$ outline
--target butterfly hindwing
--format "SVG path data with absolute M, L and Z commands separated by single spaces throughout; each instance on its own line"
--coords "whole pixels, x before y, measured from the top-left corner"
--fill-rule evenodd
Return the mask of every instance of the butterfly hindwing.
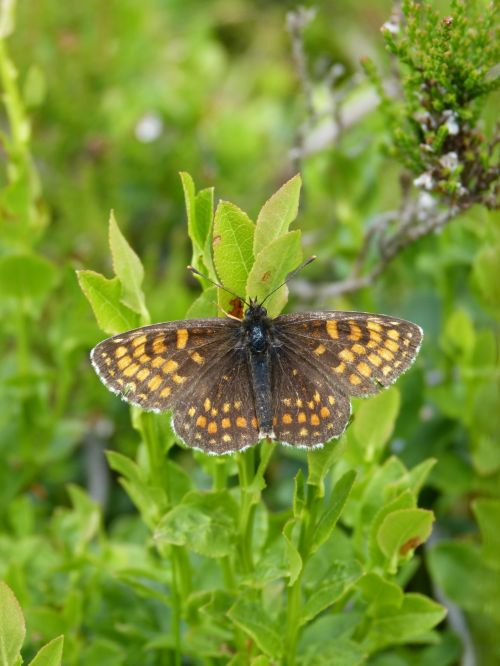
M 276 439 L 287 444 L 303 447 L 314 447 L 342 434 L 349 420 L 351 411 L 349 399 L 335 384 L 334 380 L 320 372 L 312 359 L 309 359 L 289 348 L 281 348 L 281 353 L 272 355 L 273 428 Z
M 241 450 L 256 443 L 260 439 L 252 387 L 245 350 L 240 348 L 233 348 L 218 356 L 216 372 L 202 373 L 185 393 L 175 407 L 173 418 L 173 425 L 176 432 L 187 444 L 211 454 L 222 454 Z

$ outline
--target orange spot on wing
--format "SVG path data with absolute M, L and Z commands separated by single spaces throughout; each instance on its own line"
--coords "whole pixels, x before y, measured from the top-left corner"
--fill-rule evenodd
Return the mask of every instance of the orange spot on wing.
M 183 329 L 178 329 L 176 333 L 176 345 L 177 349 L 184 349 L 186 346 L 189 336 L 188 330 L 181 328 Z
M 166 351 L 168 349 L 167 348 L 164 342 L 164 336 L 162 335 L 158 335 L 153 341 L 152 348 L 154 353 L 156 354 L 160 354 Z
M 124 370 L 127 366 L 129 366 L 132 361 L 131 357 L 127 355 L 127 356 L 122 357 L 118 362 L 118 367 L 120 370 Z
M 338 339 L 339 335 L 338 334 L 337 320 L 328 320 L 326 323 L 326 329 L 329 336 L 333 339 Z
M 159 375 L 155 375 L 148 383 L 148 387 L 153 391 L 158 389 L 158 388 L 162 383 L 162 379 Z
M 163 365 L 162 370 L 165 374 L 169 374 L 175 372 L 179 366 L 179 364 L 175 361 L 171 359 L 170 359 Z
M 123 372 L 124 376 L 128 377 L 132 377 L 139 369 L 140 367 L 138 364 L 134 363 L 133 364 L 128 366 Z

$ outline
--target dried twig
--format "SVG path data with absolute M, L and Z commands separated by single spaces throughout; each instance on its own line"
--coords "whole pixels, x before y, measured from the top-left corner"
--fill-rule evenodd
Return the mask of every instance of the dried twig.
M 434 207 L 426 209 L 418 204 L 418 200 L 408 199 L 401 211 L 390 211 L 380 216 L 368 228 L 359 252 L 355 260 L 351 273 L 347 278 L 330 283 L 312 284 L 304 280 L 292 282 L 291 290 L 304 300 L 311 299 L 320 300 L 354 292 L 369 286 L 386 270 L 391 262 L 407 247 L 426 235 L 439 231 L 460 213 L 466 210 L 468 206 L 457 207 L 453 206 L 445 210 L 438 211 Z M 375 245 L 378 251 L 378 259 L 373 260 L 372 255 Z M 390 225 L 399 218 L 396 228 L 391 230 Z

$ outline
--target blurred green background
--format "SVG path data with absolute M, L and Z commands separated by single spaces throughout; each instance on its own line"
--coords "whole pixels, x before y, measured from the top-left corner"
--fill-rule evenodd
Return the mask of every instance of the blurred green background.
M 13 146 L 4 140 L 2 175 L 0 258 L 0 345 L 0 576 L 9 582 L 26 613 L 32 649 L 59 633 L 67 634 L 68 664 L 145 664 L 141 649 L 165 624 L 160 602 L 147 597 L 139 585 L 115 580 L 103 563 L 139 560 L 144 566 L 151 554 L 140 547 L 148 535 L 126 494 L 106 466 L 102 451 L 110 448 L 134 456 L 138 438 L 130 426 L 129 409 L 99 383 L 88 362 L 88 351 L 103 337 L 77 284 L 75 269 L 90 268 L 111 275 L 106 226 L 110 208 L 146 267 L 145 290 L 153 322 L 182 318 L 200 289 L 184 268 L 191 258 L 179 170 L 190 172 L 199 188 L 215 186 L 216 198 L 231 200 L 253 217 L 276 189 L 300 168 L 304 184 L 298 224 L 303 231 L 304 253 L 320 257 L 291 288 L 290 309 L 355 309 L 389 313 L 415 321 L 425 329 L 425 340 L 418 363 L 401 381 L 402 405 L 390 449 L 410 467 L 431 456 L 437 459 L 420 504 L 436 511 L 437 521 L 429 556 L 421 552 L 410 588 L 456 605 L 466 629 L 450 628 L 467 646 L 471 640 L 479 663 L 494 664 L 500 660 L 496 639 L 500 625 L 498 563 L 484 555 L 471 500 L 480 497 L 497 501 L 500 487 L 498 324 L 500 317 L 499 216 L 478 205 L 451 222 L 439 235 L 428 236 L 404 251 L 370 287 L 335 299 L 314 288 L 343 278 L 350 272 L 367 227 L 377 215 L 400 205 L 402 166 L 386 155 L 387 131 L 358 60 L 367 54 L 386 72 L 392 67 L 379 31 L 393 10 L 390 1 L 316 2 L 317 15 L 305 30 L 304 42 L 316 114 L 317 145 L 300 160 L 293 157 L 306 120 L 306 105 L 293 57 L 286 16 L 295 3 L 240 0 L 115 0 L 62 3 L 57 0 L 20 0 L 1 64 L 3 92 L 11 95 L 7 57 L 18 71 L 19 106 L 31 121 L 31 135 Z M 266 500 L 276 512 L 289 506 L 294 477 L 304 455 L 281 449 L 271 464 Z M 354 119 L 335 141 L 325 141 L 325 128 L 335 115 L 329 76 L 337 63 L 343 68 L 333 89 Z M 74 489 L 70 510 L 67 483 L 82 485 L 104 506 L 105 525 L 98 529 L 101 547 L 92 546 L 96 533 L 87 521 L 98 520 Z M 206 484 L 206 475 L 187 452 L 179 449 L 176 456 L 189 475 Z M 16 273 L 5 258 L 29 250 L 39 263 Z M 488 137 L 498 108 L 498 97 L 487 99 L 480 126 Z M 31 222 L 18 234 L 11 211 L 25 209 Z M 3 135 L 13 136 L 12 113 L 6 106 L 0 118 Z M 458 663 L 461 642 L 453 639 L 447 657 L 433 663 Z M 497 536 L 489 552 L 500 549 Z

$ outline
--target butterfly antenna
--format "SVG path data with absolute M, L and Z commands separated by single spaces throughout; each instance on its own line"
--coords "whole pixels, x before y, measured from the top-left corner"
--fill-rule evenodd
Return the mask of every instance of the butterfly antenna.
M 219 288 L 234 296 L 240 300 L 246 305 L 250 308 L 250 304 L 240 296 L 231 290 L 225 287 L 219 283 L 213 280 L 209 277 L 202 273 L 191 265 L 188 265 L 187 268 L 192 274 L 201 277 L 205 279 L 211 283 L 218 288 Z
M 266 301 L 271 296 L 282 287 L 284 287 L 286 283 L 293 279 L 301 270 L 313 262 L 318 257 L 314 254 L 307 259 L 297 268 L 288 275 L 285 281 L 281 283 L 278 287 L 276 287 L 271 291 L 268 294 L 264 299 L 261 304 L 262 306 Z
M 272 295 L 278 290 L 291 280 L 301 271 L 308 265 L 314 261 L 317 257 L 316 255 L 312 255 L 306 260 L 298 267 L 290 273 L 282 284 L 272 290 L 262 301 L 261 305 Z

